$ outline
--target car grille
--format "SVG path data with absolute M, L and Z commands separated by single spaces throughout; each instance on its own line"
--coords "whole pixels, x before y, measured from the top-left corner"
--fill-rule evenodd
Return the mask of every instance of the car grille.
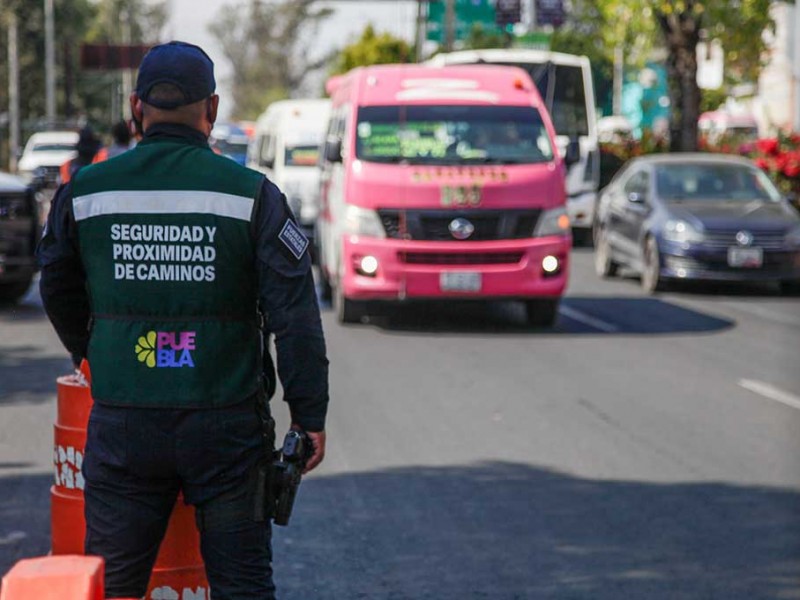
M 782 249 L 785 244 L 785 239 L 786 233 L 784 230 L 762 231 L 754 231 L 742 226 L 742 228 L 727 230 L 716 230 L 706 231 L 704 235 L 704 245 L 711 248 L 725 248 L 739 245 L 736 239 L 737 233 L 741 231 L 749 231 L 753 236 L 753 240 L 750 246 L 766 249 Z
M 475 228 L 474 232 L 466 241 L 482 241 L 531 238 L 541 212 L 537 210 L 491 210 L 469 211 L 379 210 L 378 213 L 388 238 L 433 241 L 455 241 L 449 230 L 450 223 L 457 218 L 467 219 Z
M 0 220 L 4 221 L 30 217 L 33 215 L 33 208 L 32 203 L 29 198 L 25 193 L 20 193 L 16 194 L 0 194 Z
M 481 253 L 441 253 L 419 252 L 401 252 L 398 259 L 407 264 L 446 265 L 486 265 L 509 264 L 517 264 L 522 260 L 523 252 Z

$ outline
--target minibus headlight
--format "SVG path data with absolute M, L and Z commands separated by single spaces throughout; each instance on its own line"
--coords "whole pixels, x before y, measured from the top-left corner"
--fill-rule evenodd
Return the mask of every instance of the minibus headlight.
M 533 237 L 541 237 L 559 235 L 568 235 L 570 232 L 570 221 L 565 208 L 561 207 L 543 211 L 533 232 Z
M 352 205 L 348 205 L 346 210 L 345 219 L 345 229 L 348 234 L 377 238 L 385 238 L 385 231 L 378 215 L 376 211 Z

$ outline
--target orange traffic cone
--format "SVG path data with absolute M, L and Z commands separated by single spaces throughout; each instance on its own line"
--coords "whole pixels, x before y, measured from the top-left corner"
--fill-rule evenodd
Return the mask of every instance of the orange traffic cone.
M 90 391 L 91 374 L 87 362 L 83 361 L 79 374 L 59 377 L 57 381 L 58 413 L 54 429 L 55 445 L 54 449 L 55 483 L 51 488 L 51 509 L 52 551 L 53 555 L 82 554 L 84 550 L 85 526 L 82 466 L 89 416 L 93 402 Z M 174 509 L 152 573 L 146 596 L 147 600 L 157 600 L 161 598 L 190 598 L 194 600 L 205 600 L 208 596 L 208 584 L 199 547 L 199 535 L 196 527 L 193 507 L 185 505 L 180 496 Z
M 104 600 L 103 560 L 97 557 L 77 556 L 51 556 L 24 560 L 17 563 L 3 578 L 0 593 L 0 600 Z

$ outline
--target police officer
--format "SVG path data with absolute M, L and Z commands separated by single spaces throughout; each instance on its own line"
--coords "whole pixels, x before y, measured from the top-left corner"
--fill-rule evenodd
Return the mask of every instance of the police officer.
M 278 370 L 294 428 L 306 430 L 314 448 L 306 470 L 311 471 L 324 458 L 328 393 L 326 352 L 310 266 L 308 244 L 278 188 L 262 176 L 210 151 L 207 141 L 219 108 L 211 59 L 198 47 L 176 41 L 152 48 L 141 63 L 130 107 L 145 136 L 136 148 L 111 160 L 81 169 L 70 183 L 58 189 L 38 253 L 42 268 L 41 293 L 47 314 L 76 364 L 87 356 L 92 370 L 93 405 L 83 466 L 87 523 L 86 552 L 105 558 L 107 598 L 142 597 L 173 507 L 181 491 L 186 502 L 195 506 L 204 562 L 214 600 L 274 598 L 269 523 L 255 517 L 253 473 L 266 456 L 261 415 L 276 381 L 266 343 L 274 333 Z

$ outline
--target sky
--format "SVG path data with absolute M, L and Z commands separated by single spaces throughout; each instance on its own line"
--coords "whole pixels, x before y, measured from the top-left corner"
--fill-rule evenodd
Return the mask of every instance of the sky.
M 411 42 L 414 36 L 416 12 L 416 2 L 404 0 L 396 1 L 350 1 L 320 2 L 320 6 L 329 6 L 336 12 L 323 24 L 312 48 L 312 56 L 321 55 L 355 40 L 367 24 L 372 23 L 378 32 L 387 31 Z M 225 118 L 231 105 L 230 90 L 226 80 L 230 73 L 230 68 L 214 39 L 208 32 L 207 27 L 221 8 L 226 5 L 242 4 L 242 0 L 170 0 L 171 18 L 163 37 L 194 43 L 204 48 L 215 63 L 215 72 L 221 99 L 220 112 Z

